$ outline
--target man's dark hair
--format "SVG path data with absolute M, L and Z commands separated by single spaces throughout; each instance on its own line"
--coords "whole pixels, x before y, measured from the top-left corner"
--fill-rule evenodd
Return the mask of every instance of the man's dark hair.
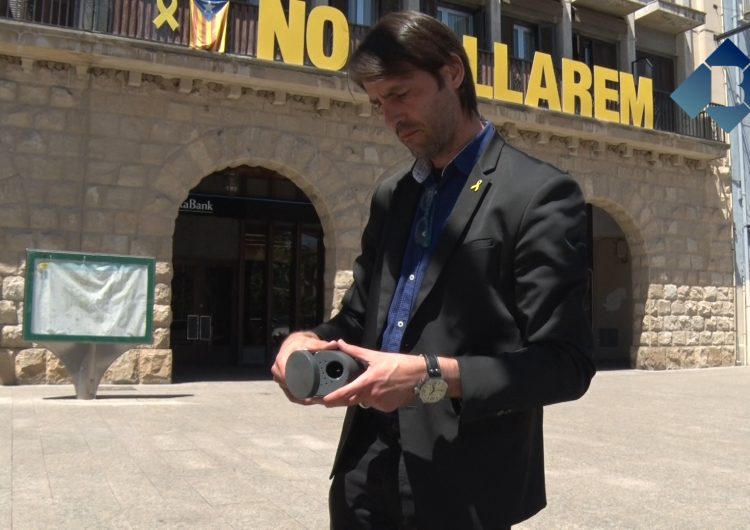
M 415 69 L 426 71 L 436 79 L 439 87 L 443 88 L 443 80 L 438 71 L 450 61 L 452 53 L 459 57 L 464 67 L 464 79 L 458 90 L 461 106 L 467 114 L 478 114 L 478 106 L 472 73 L 466 53 L 456 34 L 445 25 L 429 15 L 414 11 L 391 12 L 383 17 L 369 31 L 362 42 L 353 53 L 349 62 L 348 70 L 350 78 L 362 88 L 364 82 L 404 74 Z

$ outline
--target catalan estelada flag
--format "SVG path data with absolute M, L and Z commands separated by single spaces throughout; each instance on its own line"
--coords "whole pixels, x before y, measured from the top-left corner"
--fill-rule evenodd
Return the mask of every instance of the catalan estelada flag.
M 225 47 L 229 6 L 230 2 L 226 0 L 190 0 L 191 23 L 190 36 L 190 44 L 192 48 L 204 49 L 224 53 Z

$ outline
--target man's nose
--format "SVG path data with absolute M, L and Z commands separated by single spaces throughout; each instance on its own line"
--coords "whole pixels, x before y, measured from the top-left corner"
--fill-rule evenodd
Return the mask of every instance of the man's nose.
M 390 128 L 395 129 L 402 117 L 402 111 L 397 107 L 399 106 L 387 103 L 382 104 L 382 108 L 385 124 Z

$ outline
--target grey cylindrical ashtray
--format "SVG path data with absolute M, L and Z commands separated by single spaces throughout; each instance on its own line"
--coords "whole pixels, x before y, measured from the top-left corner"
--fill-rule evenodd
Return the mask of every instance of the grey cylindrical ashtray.
M 305 350 L 298 350 L 293 352 L 287 360 L 286 369 L 286 384 L 291 394 L 298 399 L 303 399 L 313 397 L 322 397 L 352 381 L 362 373 L 363 369 L 362 365 L 348 355 L 338 350 L 321 350 L 317 352 L 312 352 Z

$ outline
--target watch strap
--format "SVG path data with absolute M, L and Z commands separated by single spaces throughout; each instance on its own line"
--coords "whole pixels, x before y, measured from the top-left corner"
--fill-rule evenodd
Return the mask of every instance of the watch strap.
M 437 356 L 433 354 L 426 353 L 422 354 L 425 360 L 427 368 L 427 372 L 428 378 L 441 378 L 442 376 Z

